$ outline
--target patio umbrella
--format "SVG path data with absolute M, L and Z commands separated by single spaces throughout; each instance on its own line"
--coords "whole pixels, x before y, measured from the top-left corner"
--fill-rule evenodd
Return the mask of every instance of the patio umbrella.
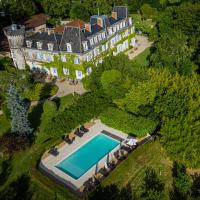
M 107 164 L 107 163 L 106 161 L 104 166 L 107 171 L 109 168 Z
M 95 170 L 95 174 L 97 174 L 99 170 L 99 162 L 97 162 L 96 165 Z

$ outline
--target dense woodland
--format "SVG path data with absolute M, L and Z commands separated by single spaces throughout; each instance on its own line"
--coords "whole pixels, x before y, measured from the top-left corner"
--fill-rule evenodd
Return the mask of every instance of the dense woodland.
M 130 14 L 136 14 L 141 16 L 141 23 L 136 24 L 136 28 L 142 30 L 154 43 L 147 58 L 149 64 L 145 66 L 139 62 L 131 61 L 123 54 L 106 58 L 103 63 L 93 67 L 92 74 L 84 79 L 83 83 L 88 92 L 82 96 L 75 95 L 67 106 L 63 103 L 63 99 L 58 99 L 54 101 L 48 101 L 34 109 L 27 110 L 26 105 L 22 106 L 21 101 L 29 102 L 50 96 L 56 92 L 55 88 L 48 89 L 52 94 L 44 94 L 48 86 L 33 82 L 30 71 L 19 72 L 13 68 L 9 60 L 2 59 L 0 63 L 0 105 L 6 116 L 7 121 L 11 122 L 11 126 L 4 132 L 4 137 L 12 132 L 13 123 L 12 112 L 14 108 L 7 103 L 7 98 L 10 94 L 10 85 L 14 85 L 15 94 L 13 98 L 21 109 L 21 116 L 31 121 L 20 126 L 28 127 L 26 131 L 16 131 L 16 135 L 24 137 L 24 133 L 31 130 L 33 136 L 29 145 L 32 145 L 30 152 L 37 150 L 39 156 L 31 160 L 31 166 L 36 163 L 46 146 L 51 146 L 55 141 L 60 140 L 63 134 L 68 133 L 76 127 L 94 118 L 99 118 L 108 125 L 121 130 L 131 135 L 142 137 L 148 132 L 152 134 L 155 140 L 161 144 L 174 164 L 172 170 L 172 189 L 167 199 L 200 199 L 200 180 L 198 175 L 190 176 L 185 168 L 200 169 L 200 150 L 199 146 L 200 140 L 200 81 L 199 75 L 200 67 L 200 2 L 196 0 L 121 0 L 115 1 L 99 0 L 95 1 L 89 0 L 80 1 L 60 0 L 35 0 L 31 1 L 25 0 L 8 0 L 1 2 L 1 7 L 13 15 L 13 19 L 17 21 L 38 12 L 45 12 L 51 16 L 51 24 L 58 23 L 59 19 L 74 18 L 80 18 L 87 21 L 90 15 L 97 14 L 97 7 L 102 15 L 110 12 L 113 5 L 128 5 Z M 112 199 L 165 199 L 166 195 L 163 190 L 165 183 L 159 179 L 154 169 L 146 168 L 141 194 L 137 197 L 131 194 L 128 187 L 121 190 L 122 194 L 118 191 L 118 196 Z M 89 199 L 98 199 L 97 197 L 103 195 L 113 195 L 112 189 L 117 192 L 116 188 L 112 185 L 106 190 L 100 188 L 92 193 Z M 1 198 L 14 199 L 9 196 L 9 191 L 14 191 L 13 186 L 18 180 L 11 179 L 13 183 L 7 183 L 8 189 L 4 189 Z M 3 145 L 3 151 L 8 152 L 13 156 L 13 152 L 19 149 L 17 145 L 23 145 L 23 141 L 14 145 L 14 151 L 7 151 L 10 146 Z M 148 29 L 144 24 L 147 19 L 152 19 L 154 26 Z M 15 163 L 15 159 L 10 156 L 6 162 Z M 0 168 L 0 174 L 5 180 L 9 179 L 9 175 L 3 176 Z M 130 192 L 127 198 L 124 194 Z

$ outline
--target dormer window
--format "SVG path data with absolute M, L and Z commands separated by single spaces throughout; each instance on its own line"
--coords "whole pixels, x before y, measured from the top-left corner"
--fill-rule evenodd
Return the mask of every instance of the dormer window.
M 82 42 L 84 51 L 87 51 L 88 50 L 88 46 L 87 41 L 84 41 Z
M 102 39 L 101 34 L 98 35 L 98 40 L 101 41 Z
M 42 42 L 38 42 L 36 43 L 37 45 L 37 49 L 42 49 Z
M 127 26 L 126 25 L 126 22 L 124 20 L 123 22 L 123 27 Z
M 26 42 L 27 47 L 30 48 L 31 48 L 32 44 L 32 41 L 28 40 Z
M 114 34 L 116 31 L 116 27 L 114 25 L 113 30 Z
M 94 43 L 94 41 L 92 37 L 90 40 L 90 45 L 92 46 Z
M 47 43 L 48 49 L 49 51 L 53 51 L 54 44 L 52 43 Z
M 96 35 L 94 38 L 94 42 L 97 43 L 98 43 L 98 40 Z
M 67 52 L 72 52 L 72 50 L 71 43 L 68 43 L 66 44 Z
M 119 31 L 120 27 L 119 28 L 119 23 L 117 26 L 117 31 Z
M 112 35 L 112 28 L 109 28 L 108 31 L 109 35 Z
M 102 33 L 102 38 L 105 39 L 105 32 Z

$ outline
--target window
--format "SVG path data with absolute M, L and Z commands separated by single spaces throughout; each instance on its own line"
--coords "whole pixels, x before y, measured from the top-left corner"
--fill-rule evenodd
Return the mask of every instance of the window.
M 72 48 L 70 43 L 68 43 L 66 44 L 67 50 L 67 52 L 72 52 Z
M 94 43 L 94 41 L 92 37 L 90 40 L 90 45 L 92 46 Z
M 52 60 L 53 62 L 53 56 L 52 55 L 46 54 L 45 56 L 47 61 L 51 62 Z
M 94 42 L 97 43 L 98 43 L 98 40 L 96 35 L 94 38 Z
M 61 55 L 61 61 L 63 62 L 67 62 L 67 60 L 65 55 Z
M 112 35 L 112 28 L 109 28 L 108 31 L 109 35 Z
M 89 69 L 88 67 L 86 71 L 87 75 L 90 75 L 92 71 L 92 68 L 90 66 Z
M 31 48 L 32 44 L 32 41 L 28 40 L 26 42 L 27 47 L 30 48 Z
M 43 60 L 43 54 L 38 52 L 37 55 L 37 59 L 42 60 Z
M 63 68 L 63 71 L 64 75 L 69 75 L 70 73 L 69 74 L 69 69 L 65 68 Z
M 81 44 L 83 44 L 83 47 L 84 51 L 87 51 L 88 49 L 87 41 L 85 41 Z
M 48 49 L 49 51 L 53 51 L 54 44 L 52 43 L 47 43 Z
M 78 79 L 82 79 L 83 77 L 82 71 L 77 70 L 75 71 L 76 73 L 76 78 Z
M 126 25 L 126 22 L 124 20 L 123 22 L 123 27 L 127 26 Z
M 98 35 L 98 40 L 101 41 L 102 39 L 101 34 Z
M 51 74 L 54 76 L 58 76 L 57 69 L 58 68 L 50 68 Z
M 74 64 L 80 64 L 80 59 L 78 58 L 74 58 Z
M 105 46 L 105 49 L 108 50 L 108 41 Z
M 40 49 L 42 49 L 42 42 L 37 42 L 36 45 L 37 43 L 37 48 Z
M 121 22 L 119 25 L 120 29 L 122 29 L 123 25 Z
M 102 38 L 105 39 L 105 32 L 102 33 Z
M 113 47 L 115 43 L 115 38 L 112 38 L 111 41 L 111 47 Z

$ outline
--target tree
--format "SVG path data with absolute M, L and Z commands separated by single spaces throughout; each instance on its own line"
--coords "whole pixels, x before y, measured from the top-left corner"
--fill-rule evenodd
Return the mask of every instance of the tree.
M 84 4 L 82 4 L 79 2 L 73 4 L 71 9 L 70 12 L 70 17 L 73 19 L 81 19 L 85 21 L 89 21 L 89 17 L 90 17 L 88 12 L 86 11 L 87 9 Z M 82 11 L 85 10 L 85 12 Z
M 46 14 L 48 14 L 53 17 L 56 18 L 67 18 L 69 17 L 69 13 L 71 6 L 71 0 L 42 0 L 41 3 L 42 6 Z
M 164 188 L 164 184 L 158 177 L 154 169 L 150 168 L 147 168 L 145 171 L 144 184 L 143 182 L 142 188 L 141 199 L 152 200 L 163 199 L 163 198 L 164 192 L 163 194 Z
M 143 4 L 141 7 L 141 11 L 144 18 L 147 19 L 153 19 L 157 14 L 157 10 L 154 8 L 153 8 L 148 4 Z
M 28 120 L 28 117 L 27 108 L 24 103 L 22 97 L 18 95 L 16 88 L 12 85 L 11 85 L 8 91 L 7 102 L 8 107 L 10 111 L 11 123 L 11 131 L 16 134 L 24 136 L 31 136 L 33 130 L 30 126 L 30 124 Z
M 180 163 L 174 162 L 172 171 L 173 181 L 173 191 L 171 193 L 171 199 L 174 200 L 182 199 L 182 200 L 186 199 L 185 200 L 190 196 L 192 184 L 192 178 L 188 175 L 186 171 L 186 167 Z
M 177 73 L 172 75 L 168 70 L 154 69 L 148 69 L 149 76 L 149 80 L 140 82 L 131 89 L 130 92 L 126 94 L 126 97 L 121 100 L 120 105 L 122 107 L 126 110 L 137 115 L 141 115 L 157 119 L 160 123 L 160 127 L 159 132 L 162 136 L 160 140 L 173 159 L 177 159 L 188 166 L 195 167 L 200 166 L 200 159 L 198 155 L 200 152 L 198 145 L 200 141 L 199 134 L 200 101 L 198 97 L 200 94 L 199 75 L 186 76 L 182 76 Z
M 114 70 L 108 70 L 103 72 L 101 78 L 101 83 L 104 90 L 107 95 L 112 97 L 113 98 L 118 98 L 122 96 L 123 96 L 126 91 L 123 91 L 126 89 L 123 86 L 123 78 L 121 72 L 117 70 L 113 69 Z

